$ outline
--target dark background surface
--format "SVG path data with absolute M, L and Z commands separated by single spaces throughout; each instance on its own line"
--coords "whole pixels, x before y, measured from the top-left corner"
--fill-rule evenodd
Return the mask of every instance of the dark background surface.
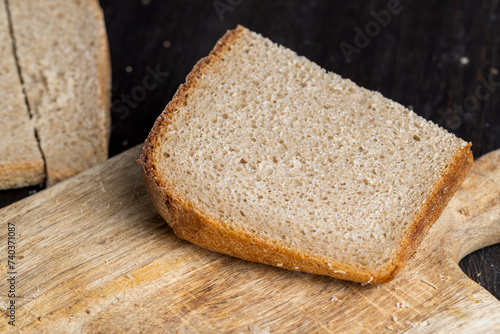
M 155 120 L 197 60 L 208 54 L 217 40 L 229 29 L 241 24 L 281 44 L 314 61 L 326 69 L 337 73 L 369 89 L 380 91 L 384 95 L 412 109 L 418 114 L 438 124 L 473 144 L 473 151 L 476 158 L 500 147 L 500 1 L 387 1 L 263 1 L 241 0 L 178 1 L 155 0 L 100 0 L 104 10 L 110 45 L 113 74 L 112 132 L 110 146 L 110 156 L 115 155 L 142 142 L 146 137 Z M 462 260 L 459 264 L 465 273 L 500 299 L 500 244 L 476 251 Z M 24 189 L 0 192 L 0 208 L 44 188 L 32 187 Z M 395 7 L 392 14 L 379 16 L 386 20 L 376 28 L 376 13 Z M 368 24 L 368 39 L 361 40 L 356 29 L 364 31 Z M 143 81 L 151 78 L 151 72 L 157 72 L 156 81 Z M 348 58 L 344 55 L 346 48 L 353 50 Z

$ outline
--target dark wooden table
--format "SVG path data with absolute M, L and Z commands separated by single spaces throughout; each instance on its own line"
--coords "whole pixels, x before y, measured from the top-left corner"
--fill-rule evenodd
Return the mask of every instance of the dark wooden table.
M 115 155 L 143 141 L 155 120 L 197 60 L 209 52 L 218 38 L 227 30 L 241 24 L 290 48 L 316 62 L 327 70 L 336 72 L 367 88 L 379 91 L 386 96 L 412 109 L 418 114 L 438 124 L 473 144 L 475 158 L 500 147 L 500 4 L 498 0 L 417 1 L 301 1 L 211 0 L 207 1 L 183 0 L 124 0 L 118 1 L 102 0 L 107 25 L 113 68 L 113 125 L 109 154 Z M 462 260 L 460 265 L 464 272 L 500 299 L 500 244 L 476 251 Z M 0 208 L 24 197 L 44 187 L 32 187 L 26 189 L 0 192 Z M 145 77 L 154 75 L 157 85 L 144 84 Z

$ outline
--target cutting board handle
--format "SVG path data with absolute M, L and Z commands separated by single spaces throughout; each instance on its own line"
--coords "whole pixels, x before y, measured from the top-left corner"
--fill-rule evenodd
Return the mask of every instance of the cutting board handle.
M 449 251 L 446 257 L 454 259 L 457 263 L 465 256 L 478 249 L 500 242 L 500 150 L 496 150 L 481 157 L 474 164 L 460 188 L 452 199 L 440 218 L 447 220 L 447 229 L 443 230 L 440 242 L 446 246 L 438 249 Z

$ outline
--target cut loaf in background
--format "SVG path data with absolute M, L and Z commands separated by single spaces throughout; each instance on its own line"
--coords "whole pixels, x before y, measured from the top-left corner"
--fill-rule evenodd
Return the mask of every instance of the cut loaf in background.
M 221 39 L 208 57 L 199 61 L 156 122 L 145 144 L 141 160 L 147 188 L 157 209 L 179 236 L 203 247 L 240 258 L 294 270 L 326 275 L 359 282 L 380 283 L 393 279 L 419 244 L 460 184 L 473 161 L 469 144 L 378 93 L 367 90 L 335 74 L 327 72 L 309 60 L 240 26 Z
M 15 64 L 9 65 L 12 74 L 0 73 L 2 79 L 19 75 L 23 83 L 26 96 L 22 98 L 24 106 L 22 110 L 26 114 L 26 102 L 35 127 L 30 129 L 32 134 L 35 128 L 39 142 L 39 147 L 45 160 L 46 182 L 48 186 L 52 185 L 107 159 L 110 123 L 109 107 L 110 101 L 110 74 L 109 55 L 105 28 L 101 8 L 96 0 L 65 1 L 57 0 L 25 0 L 21 1 L 7 0 L 7 10 L 12 27 L 12 35 L 18 62 L 19 74 Z M 16 131 L 14 141 L 21 142 L 27 140 L 27 136 L 16 129 L 10 129 Z M 9 161 L 11 154 L 0 158 L 4 161 Z M 16 156 L 24 156 L 22 151 L 18 151 Z M 21 109 L 10 103 L 15 108 L 21 113 Z
M 9 29 L 9 23 L 4 1 L 0 1 L 0 119 L 0 190 L 12 188 L 18 188 L 41 183 L 45 180 L 44 164 L 35 135 L 34 127 L 27 108 L 13 50 L 14 46 Z

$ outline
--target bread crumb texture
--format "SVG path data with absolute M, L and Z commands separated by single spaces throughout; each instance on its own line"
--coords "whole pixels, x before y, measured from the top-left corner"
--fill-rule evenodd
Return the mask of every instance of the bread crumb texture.
M 334 277 L 341 277 L 352 268 L 365 273 L 364 282 L 378 283 L 380 276 L 373 280 L 372 274 L 393 266 L 403 239 L 454 157 L 467 143 L 414 113 L 403 106 L 324 69 L 296 53 L 240 26 L 237 35 L 229 43 L 217 45 L 221 50 L 201 62 L 190 86 L 181 91 L 158 120 L 149 140 L 154 148 L 145 153 L 162 185 L 227 230 L 241 231 L 278 248 L 298 250 L 310 257 L 332 259 L 328 265 Z

